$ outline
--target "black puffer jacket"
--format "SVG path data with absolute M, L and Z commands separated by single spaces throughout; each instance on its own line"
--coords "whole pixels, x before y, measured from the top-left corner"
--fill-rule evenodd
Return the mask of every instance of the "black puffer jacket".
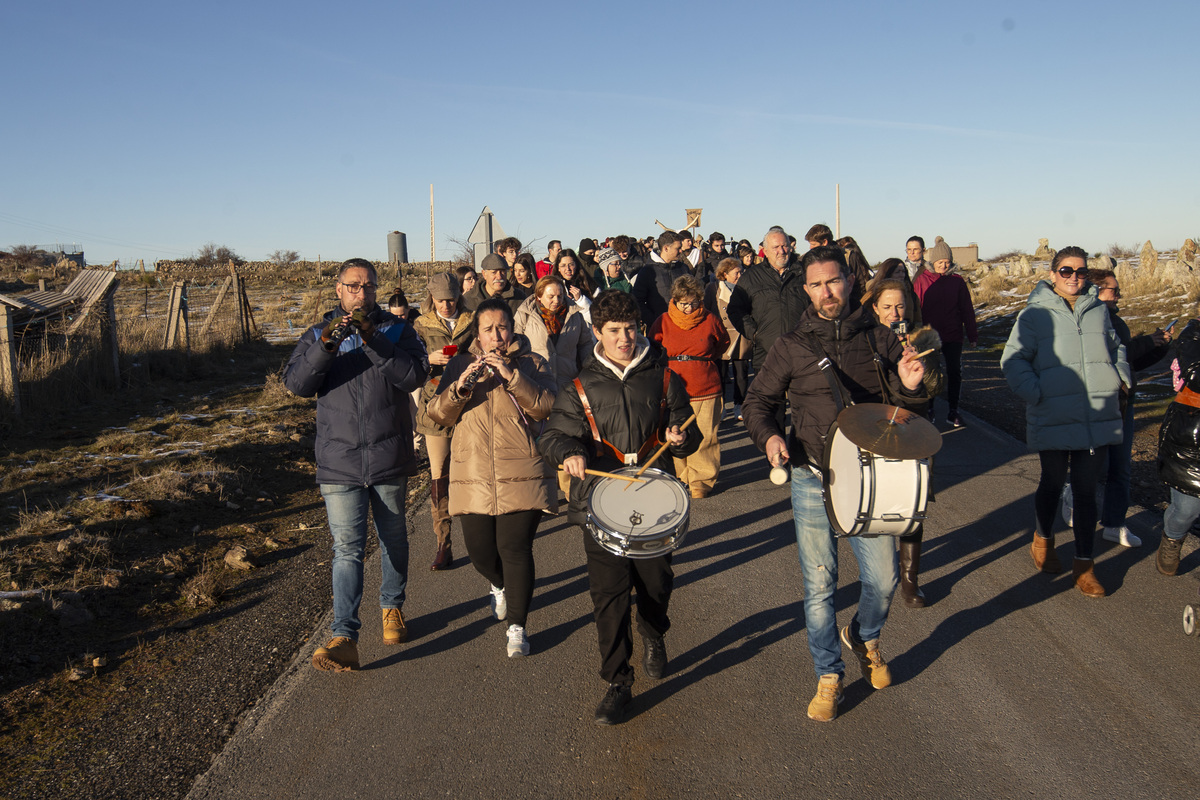
M 1126 349 L 1126 358 L 1133 376 L 1133 382 L 1130 388 L 1128 402 L 1132 402 L 1137 386 L 1136 371 L 1145 370 L 1151 367 L 1163 358 L 1170 348 L 1169 344 L 1157 345 L 1148 333 L 1134 337 L 1127 323 L 1115 312 L 1110 307 L 1109 312 L 1110 320 L 1119 339 Z
M 463 295 L 460 302 L 463 310 L 474 312 L 481 302 L 494 296 L 486 293 L 484 280 L 480 277 L 472 289 Z M 527 296 L 524 290 L 509 281 L 501 292 L 497 296 L 508 303 L 514 314 L 525 300 Z
M 737 284 L 739 291 L 733 294 L 728 306 L 728 314 L 731 322 L 744 336 L 753 341 L 753 362 L 756 372 L 762 367 L 769 351 L 778 338 L 793 330 L 811 303 L 803 288 L 803 279 L 798 260 L 793 254 L 781 275 L 765 260 L 747 268 Z
M 671 296 L 671 289 L 675 280 L 682 276 L 691 274 L 690 265 L 680 261 L 674 261 L 668 264 L 662 261 L 656 252 L 648 257 L 644 266 L 634 275 L 632 295 L 639 305 L 643 323 L 648 329 L 659 316 L 667 312 Z
M 666 354 L 658 345 L 638 340 L 649 349 L 644 358 L 630 369 L 629 374 L 622 379 L 601 358 L 591 357 L 579 375 L 601 436 L 624 453 L 636 452 L 654 435 L 665 442 L 664 430 L 667 425 L 682 425 L 691 414 L 690 400 L 678 375 L 670 373 L 667 395 L 667 420 L 661 419 L 660 409 L 663 387 L 663 372 L 667 364 Z M 571 456 L 585 456 L 589 469 L 610 471 L 623 465 L 608 447 L 597 448 L 577 390 L 573 384 L 567 384 L 559 391 L 547 426 L 539 440 L 539 449 L 545 458 L 557 466 Z M 586 521 L 586 500 L 596 479 L 590 475 L 586 481 L 571 480 L 568 520 L 582 526 Z M 685 431 L 686 439 L 683 445 L 670 448 L 653 466 L 666 472 L 672 472 L 671 456 L 682 458 L 695 453 L 702 438 L 694 424 Z
M 365 344 L 356 332 L 346 338 L 336 353 L 328 353 L 318 339 L 326 323 L 345 312 L 339 307 L 302 335 L 287 364 L 283 381 L 288 389 L 301 397 L 317 396 L 316 475 L 317 483 L 362 486 L 387 483 L 419 471 L 413 449 L 413 423 L 409 411 L 410 393 L 425 382 L 430 371 L 425 348 L 412 326 L 378 307 L 370 314 L 377 330 Z
M 1158 459 L 1159 476 L 1167 485 L 1189 495 L 1200 497 L 1200 408 L 1180 402 L 1178 398 L 1168 406 L 1160 428 Z M 1185 382 L 1185 391 L 1200 393 L 1200 320 L 1192 319 L 1177 338 L 1175 346 L 1182 378 Z
M 792 429 L 787 444 L 791 463 L 797 465 L 807 462 L 819 467 L 823 456 L 825 438 L 839 411 L 827 379 L 818 366 L 822 356 L 814 347 L 809 334 L 815 334 L 826 356 L 833 362 L 836 373 L 854 403 L 885 403 L 879 376 L 874 363 L 874 351 L 879 353 L 890 390 L 898 404 L 917 413 L 924 413 L 928 404 L 923 385 L 913 392 L 903 386 L 895 369 L 904 349 L 898 339 L 867 310 L 860 308 L 839 320 L 824 320 L 811 308 L 804 313 L 797 328 L 778 339 L 751 385 L 743 405 L 745 423 L 755 444 L 765 452 L 767 441 L 774 435 L 784 435 L 775 418 L 776 410 L 787 400 L 791 403 Z

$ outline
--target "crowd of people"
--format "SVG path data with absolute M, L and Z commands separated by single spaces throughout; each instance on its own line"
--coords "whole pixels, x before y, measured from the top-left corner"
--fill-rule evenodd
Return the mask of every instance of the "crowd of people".
M 452 521 L 457 518 L 470 563 L 485 578 L 491 615 L 506 623 L 508 656 L 526 656 L 535 571 L 532 542 L 540 522 L 565 500 L 568 522 L 581 526 L 605 691 L 594 718 L 603 725 L 621 722 L 633 691 L 632 595 L 642 644 L 642 673 L 656 679 L 665 675 L 673 577 L 670 552 L 637 559 L 613 553 L 588 532 L 587 503 L 597 481 L 614 469 L 645 464 L 655 450 L 667 449 L 673 475 L 700 503 L 722 488 L 719 427 L 741 423 L 774 468 L 790 465 L 791 500 L 804 588 L 805 620 L 817 684 L 807 715 L 818 722 L 836 719 L 844 681 L 843 644 L 854 654 L 872 688 L 892 683 L 880 640 L 896 590 L 909 608 L 927 605 L 919 584 L 922 525 L 903 536 L 849 537 L 863 586 L 856 615 L 839 631 L 833 614 L 839 552 L 823 500 L 823 451 L 832 423 L 851 404 L 885 403 L 934 420 L 935 398 L 944 396 L 946 426 L 961 428 L 962 350 L 979 340 L 970 290 L 940 236 L 929 250 L 919 235 L 905 242 L 905 258 L 888 258 L 873 271 L 855 240 L 815 224 L 800 242 L 779 226 L 768 229 L 758 246 L 714 232 L 706 239 L 668 230 L 653 238 L 583 239 L 575 251 L 553 240 L 537 262 L 514 237 L 501 240 L 479 265 L 433 275 L 416 310 L 399 289 L 380 307 L 377 272 L 362 258 L 342 263 L 335 288 L 338 305 L 302 336 L 285 370 L 285 385 L 299 396 L 317 396 L 317 473 L 334 541 L 332 639 L 312 657 L 315 668 L 340 672 L 359 668 L 357 645 L 368 512 L 374 516 L 384 566 L 380 596 L 385 644 L 404 642 L 408 546 L 403 507 L 407 478 L 417 472 L 416 448 L 422 441 L 428 458 L 435 572 L 454 567 Z M 1075 536 L 1073 582 L 1088 597 L 1106 593 L 1092 569 L 1094 531 L 1126 547 L 1141 544 L 1127 528 L 1135 371 L 1164 358 L 1170 331 L 1133 336 L 1118 314 L 1119 287 L 1113 272 L 1089 272 L 1082 249 L 1060 250 L 1014 323 L 1000 363 L 1011 388 L 1027 404 L 1028 444 L 1041 458 L 1030 553 L 1036 570 L 1060 571 L 1051 531 L 1060 503 Z M 1178 396 L 1166 414 L 1160 463 L 1172 493 L 1156 564 L 1165 575 L 1176 573 L 1182 539 L 1200 513 L 1200 321 L 1191 321 L 1178 341 Z

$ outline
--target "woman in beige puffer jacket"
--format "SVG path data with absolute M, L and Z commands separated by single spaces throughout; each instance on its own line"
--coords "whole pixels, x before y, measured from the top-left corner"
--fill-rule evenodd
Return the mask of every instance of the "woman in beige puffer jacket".
M 532 544 L 544 508 L 557 512 L 557 494 L 553 475 L 539 454 L 536 440 L 557 396 L 553 376 L 545 359 L 532 351 L 526 338 L 513 332 L 513 313 L 504 300 L 487 299 L 475 310 L 474 333 L 468 352 L 460 352 L 447 365 L 436 395 L 427 404 L 428 417 L 441 426 L 455 426 L 451 447 L 449 513 L 460 518 L 467 549 L 476 570 L 491 582 L 491 607 L 496 618 L 508 622 L 508 656 L 528 655 L 529 647 L 524 630 L 535 578 Z

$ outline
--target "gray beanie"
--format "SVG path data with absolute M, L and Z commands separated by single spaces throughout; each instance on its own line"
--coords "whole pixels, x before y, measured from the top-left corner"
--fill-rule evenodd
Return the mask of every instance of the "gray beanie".
M 939 236 L 934 246 L 926 252 L 926 260 L 931 264 L 943 259 L 949 260 L 953 266 L 953 258 L 950 246 Z
M 620 256 L 615 249 L 606 247 L 600 250 L 596 257 L 597 263 L 600 269 L 605 269 L 611 262 L 620 260 Z

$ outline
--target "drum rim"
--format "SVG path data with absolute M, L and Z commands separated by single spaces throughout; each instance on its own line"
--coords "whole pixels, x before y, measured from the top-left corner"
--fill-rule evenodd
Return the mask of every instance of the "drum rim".
M 608 539 L 614 539 L 625 543 L 638 540 L 638 535 L 631 537 L 620 531 L 614 531 L 596 517 L 593 511 L 592 492 L 587 495 L 585 512 L 586 530 L 601 548 L 614 555 L 621 557 L 636 559 L 647 559 L 669 554 L 680 547 L 690 528 L 690 513 L 691 499 L 683 483 L 675 476 L 658 468 L 650 467 L 641 474 L 668 478 L 681 489 L 680 496 L 683 501 L 681 523 L 677 529 L 645 537 L 647 542 L 667 541 L 668 545 L 652 552 L 630 552 L 627 548 L 609 547 Z M 636 474 L 641 468 L 635 465 L 627 465 L 611 470 L 612 474 Z M 610 481 L 615 479 L 600 478 L 599 480 Z

